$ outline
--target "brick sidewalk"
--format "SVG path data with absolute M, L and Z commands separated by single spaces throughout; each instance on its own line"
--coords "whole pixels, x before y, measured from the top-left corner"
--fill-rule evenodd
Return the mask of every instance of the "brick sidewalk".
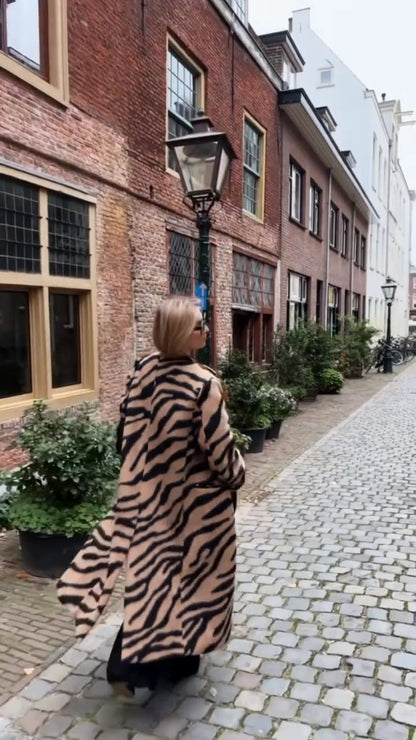
M 17 534 L 10 532 L 0 537 L 0 630 L 1 634 L 0 655 L 0 705 L 47 665 L 53 662 L 73 642 L 73 622 L 67 610 L 59 605 L 56 599 L 54 582 L 29 576 L 23 572 L 19 555 Z M 341 421 L 346 418 L 395 377 L 373 374 L 361 379 L 347 382 L 343 391 L 339 396 L 320 396 L 316 402 L 302 404 L 298 415 L 284 422 L 280 440 L 266 443 L 265 453 L 248 457 L 247 483 L 241 494 L 242 499 L 255 503 L 265 496 L 269 482 L 292 461 Z M 115 611 L 119 608 L 122 589 L 121 583 L 112 605 Z

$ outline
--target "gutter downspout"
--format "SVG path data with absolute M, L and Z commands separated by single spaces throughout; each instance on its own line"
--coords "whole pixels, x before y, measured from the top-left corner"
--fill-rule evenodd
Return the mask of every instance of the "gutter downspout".
M 323 296 L 324 310 L 323 322 L 326 330 L 328 323 L 328 308 L 329 286 L 329 277 L 330 255 L 330 231 L 331 213 L 332 191 L 332 169 L 329 167 L 328 174 L 328 198 L 327 221 L 326 261 L 325 270 L 325 276 Z
M 385 267 L 385 273 L 384 280 L 386 280 L 389 275 L 389 261 L 389 247 L 390 241 L 389 237 L 390 219 L 391 188 L 391 177 L 392 155 L 392 140 L 393 139 L 389 138 L 388 149 L 388 169 L 387 192 L 387 207 L 386 230 L 386 244 Z M 387 316 L 387 305 L 385 301 L 385 312 L 383 326 L 387 325 L 386 324 Z
M 348 312 L 348 314 L 351 318 L 352 314 L 353 297 L 354 279 L 354 261 L 353 257 L 354 253 L 355 238 L 356 222 L 356 206 L 355 202 L 353 203 L 352 218 L 351 238 L 350 261 L 350 294 Z M 357 245 L 357 249 L 360 247 Z

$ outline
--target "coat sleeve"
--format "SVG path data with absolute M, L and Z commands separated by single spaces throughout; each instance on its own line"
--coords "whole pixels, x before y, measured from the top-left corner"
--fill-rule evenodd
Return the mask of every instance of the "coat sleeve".
M 235 446 L 224 401 L 222 388 L 219 382 L 215 377 L 205 383 L 198 399 L 198 404 L 200 412 L 199 418 L 198 441 L 200 448 L 206 455 L 210 469 L 215 473 L 219 480 L 233 490 L 237 490 L 244 484 L 245 476 L 245 465 L 243 457 Z

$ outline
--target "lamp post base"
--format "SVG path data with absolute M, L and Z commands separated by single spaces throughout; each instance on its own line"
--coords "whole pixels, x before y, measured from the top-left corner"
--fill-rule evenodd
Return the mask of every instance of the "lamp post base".
M 393 373 L 393 367 L 391 351 L 389 350 L 388 350 L 385 355 L 383 362 L 383 372 L 384 374 Z

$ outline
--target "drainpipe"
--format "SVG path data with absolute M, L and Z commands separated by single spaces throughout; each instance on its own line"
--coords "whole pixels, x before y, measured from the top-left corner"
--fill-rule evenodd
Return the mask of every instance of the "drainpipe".
M 385 270 L 385 274 L 383 282 L 389 277 L 389 269 L 391 265 L 389 263 L 389 247 L 390 241 L 389 237 L 390 219 L 391 188 L 391 177 L 392 155 L 392 138 L 389 138 L 388 149 L 388 169 L 387 192 L 387 208 L 386 231 L 386 241 Z M 384 326 L 386 321 L 386 313 L 387 307 L 385 304 L 385 317 Z
M 356 217 L 356 206 L 355 202 L 353 203 L 352 218 L 351 238 L 350 257 L 350 293 L 349 308 L 348 315 L 352 317 L 353 288 L 354 290 L 354 262 L 353 258 L 355 239 Z M 359 248 L 359 245 L 356 246 Z
M 327 229 L 326 258 L 323 302 L 324 304 L 324 327 L 327 328 L 328 307 L 329 285 L 330 246 L 330 221 L 331 213 L 332 191 L 332 169 L 328 169 L 328 197 L 327 220 Z

